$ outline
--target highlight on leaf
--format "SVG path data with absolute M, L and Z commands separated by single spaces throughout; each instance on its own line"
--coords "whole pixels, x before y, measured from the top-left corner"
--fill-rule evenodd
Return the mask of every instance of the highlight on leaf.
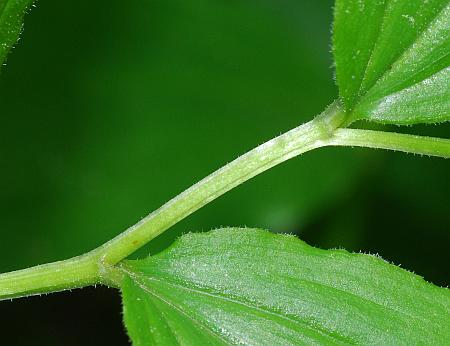
M 143 260 L 128 261 L 118 267 L 123 275 L 121 287 L 123 294 L 124 320 L 134 345 L 267 344 L 273 345 L 324 344 L 405 344 L 413 340 L 417 343 L 441 344 L 450 339 L 450 291 L 431 285 L 418 276 L 390 264 L 375 256 L 349 253 L 343 250 L 323 250 L 312 247 L 292 236 L 273 234 L 263 230 L 228 228 L 205 233 L 185 235 L 164 252 Z
M 446 0 L 399 0 L 395 1 L 383 0 L 371 1 L 349 0 L 336 0 L 333 42 L 337 81 L 341 98 L 349 115 L 348 122 L 363 119 L 385 123 L 399 124 L 436 123 L 450 120 L 450 22 L 450 2 Z

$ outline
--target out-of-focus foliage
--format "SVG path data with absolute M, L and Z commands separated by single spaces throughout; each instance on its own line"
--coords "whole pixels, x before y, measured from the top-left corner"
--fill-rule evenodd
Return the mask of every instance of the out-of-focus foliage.
M 190 185 L 252 147 L 311 118 L 338 96 L 332 78 L 333 74 L 329 40 L 333 1 L 262 0 L 238 1 L 134 1 L 90 1 L 40 2 L 26 18 L 26 29 L 3 70 L 0 79 L 1 124 L 0 129 L 0 208 L 2 236 L 0 243 L 0 272 L 69 257 L 91 249 L 110 238 Z M 449 242 L 447 200 L 450 190 L 448 161 L 379 151 L 326 148 L 304 155 L 258 177 L 212 203 L 158 238 L 139 255 L 164 249 L 180 232 L 206 230 L 223 225 L 256 226 L 273 230 L 294 232 L 313 245 L 376 252 L 438 284 L 448 284 L 450 258 L 446 247 Z M 118 302 L 116 324 L 102 335 L 91 327 L 114 317 L 107 302 L 93 294 L 85 299 L 94 301 L 98 313 L 77 315 L 76 311 L 89 303 L 59 295 L 40 299 L 52 300 L 51 309 L 36 308 L 37 300 L 21 300 L 2 306 L 3 339 L 26 345 L 33 336 L 47 335 L 46 345 L 103 343 L 116 344 L 121 340 L 113 334 L 122 330 Z M 411 132 L 450 137 L 448 124 L 438 128 L 426 127 L 406 129 Z M 75 319 L 84 341 L 70 337 Z M 16 332 L 17 325 L 28 330 L 28 335 Z M 60 309 L 64 319 L 54 313 Z

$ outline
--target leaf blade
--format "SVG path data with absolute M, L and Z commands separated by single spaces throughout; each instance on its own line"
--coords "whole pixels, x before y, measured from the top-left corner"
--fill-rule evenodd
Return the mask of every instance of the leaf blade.
M 340 95 L 347 110 L 352 110 L 357 102 L 359 97 L 358 93 L 381 28 L 382 18 L 386 5 L 386 1 L 374 1 L 370 2 L 364 1 L 344 0 L 346 1 L 336 1 L 333 28 L 333 50 L 335 58 L 336 72 L 336 76 L 340 91 Z M 372 18 L 372 25 L 365 25 L 366 17 Z
M 143 285 L 129 279 L 123 283 L 123 300 L 137 299 L 139 302 L 143 302 L 148 307 L 143 315 L 136 304 L 128 304 L 129 310 L 124 310 L 124 318 L 130 335 L 135 345 L 146 345 L 150 344 L 159 345 L 176 345 L 178 344 L 189 345 L 199 341 L 211 343 L 211 339 L 206 336 L 215 336 L 208 333 L 201 333 L 202 326 L 200 326 L 182 312 L 173 307 L 173 304 L 167 304 L 152 290 L 152 294 L 148 294 L 148 291 L 142 289 Z M 146 329 L 139 326 L 144 322 L 135 318 L 136 316 L 145 318 L 144 323 L 149 323 L 153 328 Z M 173 326 L 175 320 L 180 326 L 177 328 Z M 138 293 L 138 295 L 129 297 L 129 293 Z M 215 343 L 214 344 L 222 345 L 225 343 Z
M 19 38 L 21 32 L 23 27 L 23 18 L 27 10 L 35 0 L 0 0 L 0 69 L 4 63 L 8 54 Z
M 403 111 L 403 101 L 401 97 L 389 97 L 400 93 L 407 94 L 406 90 L 411 88 L 415 91 L 410 96 L 420 93 L 420 87 L 436 80 L 435 76 L 446 70 L 450 64 L 450 3 L 446 0 L 421 1 L 417 0 L 409 1 L 404 0 L 372 2 L 351 0 L 338 0 L 335 13 L 334 36 L 333 36 L 337 78 L 340 94 L 347 111 L 351 113 L 349 122 L 364 119 L 385 123 L 403 124 L 432 123 L 450 120 L 449 103 L 440 103 L 436 106 L 427 108 L 427 116 L 423 115 L 423 104 L 419 102 L 406 104 Z M 358 3 L 383 6 L 384 11 L 372 12 L 365 10 L 355 16 L 351 7 Z M 359 26 L 365 22 L 366 27 L 376 30 L 377 35 L 367 36 L 371 49 L 359 43 L 357 39 L 364 40 L 364 32 L 359 32 Z M 395 103 L 394 108 L 402 111 L 393 114 L 381 111 L 377 106 L 383 98 Z M 435 88 L 448 99 L 450 98 L 450 82 L 448 78 L 446 84 L 438 84 Z M 362 51 L 365 59 L 357 59 L 356 67 L 349 66 L 358 51 Z M 349 80 L 349 73 L 357 74 L 357 80 Z M 432 98 L 429 89 L 424 91 L 431 102 Z M 365 66 L 364 73 L 361 73 L 361 65 Z
M 373 256 L 348 253 L 342 250 L 318 250 L 290 236 L 275 235 L 259 230 L 225 229 L 207 233 L 184 236 L 173 246 L 162 253 L 144 260 L 127 262 L 123 267 L 127 278 L 134 280 L 135 287 L 121 287 L 124 292 L 125 322 L 136 345 L 144 344 L 139 341 L 140 330 L 149 330 L 152 321 L 146 320 L 137 327 L 128 322 L 143 314 L 136 299 L 143 287 L 159 299 L 159 304 L 168 305 L 164 309 L 174 309 L 180 314 L 195 316 L 197 328 L 191 323 L 189 327 L 201 334 L 181 344 L 208 339 L 215 340 L 216 344 L 261 343 L 287 344 L 310 343 L 334 344 L 363 343 L 397 343 L 415 338 L 419 340 L 444 340 L 450 332 L 441 328 L 450 322 L 450 295 L 448 291 L 428 284 L 419 277 L 387 263 Z M 187 322 L 177 323 L 177 316 L 166 312 L 165 316 L 172 316 L 172 330 L 181 330 L 186 327 Z M 134 315 L 127 313 L 127 306 L 133 306 Z

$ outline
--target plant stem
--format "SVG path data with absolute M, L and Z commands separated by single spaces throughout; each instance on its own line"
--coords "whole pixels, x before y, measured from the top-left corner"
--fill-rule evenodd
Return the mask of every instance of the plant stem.
M 100 247 L 82 256 L 67 260 L 44 265 L 0 275 L 0 300 L 58 291 L 100 283 L 114 285 L 114 271 L 111 266 L 116 264 L 179 221 L 228 191 L 240 184 L 270 168 L 307 151 L 326 145 L 333 132 L 341 123 L 345 115 L 340 109 L 339 104 L 335 102 L 316 118 L 263 144 L 248 152 L 202 180 L 176 197 L 118 236 Z
M 99 272 L 99 267 L 98 262 L 91 256 L 85 255 L 68 260 L 37 266 L 0 275 L 0 300 L 8 299 L 63 290 L 73 288 L 86 286 L 98 282 Z
M 104 261 L 110 265 L 114 265 L 181 220 L 228 191 L 257 175 L 287 160 L 310 150 L 326 145 L 333 132 L 344 120 L 345 114 L 341 110 L 337 101 L 316 118 L 261 145 L 250 151 L 213 173 L 174 198 L 130 228 L 95 251 L 99 251 L 102 255 Z
M 328 145 L 341 146 L 353 146 L 375 148 L 385 149 L 417 154 L 433 156 L 446 158 L 450 158 L 450 139 L 445 139 L 388 132 L 354 129 L 336 129 Z
M 127 230 L 100 247 L 84 255 L 67 260 L 0 275 L 0 300 L 70 289 L 100 283 L 115 286 L 120 279 L 111 267 L 181 220 L 228 191 L 257 175 L 287 160 L 310 150 L 325 146 L 356 146 L 387 149 L 450 158 L 450 140 L 376 131 L 338 128 L 345 120 L 346 116 L 336 101 L 316 118 L 261 145 L 243 155 L 207 177 L 183 192 Z

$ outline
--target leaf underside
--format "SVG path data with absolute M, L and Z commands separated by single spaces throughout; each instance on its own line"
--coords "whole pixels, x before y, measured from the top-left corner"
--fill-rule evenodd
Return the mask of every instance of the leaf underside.
M 349 253 L 343 250 L 322 250 L 312 247 L 292 236 L 276 235 L 261 230 L 228 228 L 205 233 L 184 235 L 171 247 L 158 255 L 142 260 L 125 262 L 120 268 L 125 274 L 122 285 L 125 324 L 134 345 L 189 345 L 256 344 L 274 345 L 319 344 L 421 344 L 445 344 L 450 338 L 450 291 L 431 285 L 418 276 L 390 264 L 375 256 Z
M 0 69 L 4 63 L 9 52 L 17 41 L 21 32 L 23 25 L 23 18 L 28 8 L 35 0 L 0 0 Z
M 446 0 L 336 0 L 333 45 L 336 68 L 336 76 L 341 98 L 346 109 L 350 114 L 350 121 L 363 119 L 386 123 L 401 124 L 432 123 L 450 121 L 450 2 Z

